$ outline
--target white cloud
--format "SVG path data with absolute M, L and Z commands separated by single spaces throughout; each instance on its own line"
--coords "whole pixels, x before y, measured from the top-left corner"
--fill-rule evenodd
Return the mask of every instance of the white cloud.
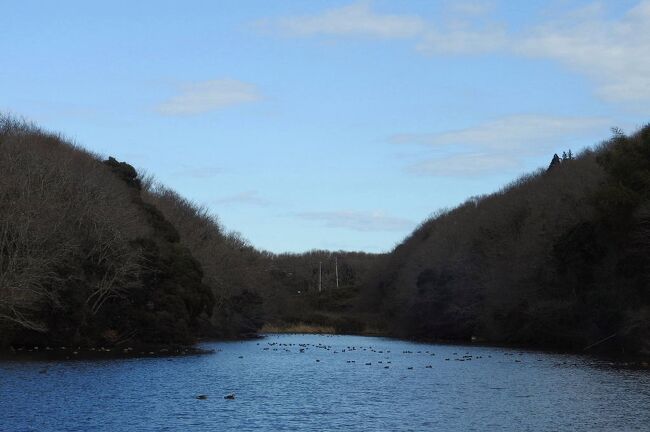
M 383 212 L 347 211 L 324 211 L 322 212 L 307 212 L 295 214 L 301 219 L 319 222 L 323 223 L 326 227 L 335 228 L 343 228 L 358 231 L 404 231 L 414 228 L 414 222 L 407 219 L 387 215 Z
M 258 191 L 250 190 L 217 199 L 218 200 L 212 201 L 216 204 L 239 205 L 243 205 L 266 206 L 273 203 L 269 200 L 264 198 L 260 195 Z
M 467 176 L 492 174 L 514 169 L 522 166 L 524 158 L 552 153 L 551 152 L 592 143 L 594 137 L 603 136 L 611 125 L 607 119 L 598 117 L 569 117 L 534 115 L 515 115 L 505 117 L 462 129 L 430 134 L 400 134 L 390 137 L 390 141 L 397 144 L 417 144 L 429 149 L 435 149 L 438 155 L 413 164 L 406 168 L 407 172 L 420 175 L 453 176 Z
M 278 31 L 282 33 L 297 36 L 307 36 L 318 35 L 344 37 L 370 37 L 384 39 L 417 38 L 417 50 L 429 54 L 439 53 L 464 54 L 478 52 L 488 52 L 504 46 L 506 39 L 505 31 L 497 26 L 478 31 L 464 26 L 460 23 L 456 23 L 443 31 L 436 29 L 419 16 L 409 15 L 382 14 L 373 10 L 371 1 L 360 1 L 340 8 L 330 9 L 315 15 L 283 18 L 275 20 L 267 20 L 260 23 L 262 27 Z M 493 7 L 490 3 L 475 1 L 453 2 L 450 7 L 454 12 L 469 15 L 483 14 Z
M 608 100 L 628 102 L 633 101 L 646 101 L 650 99 L 650 30 L 650 0 L 643 0 L 619 19 L 610 19 L 604 16 L 602 9 L 595 8 L 587 13 L 579 15 L 581 19 L 548 23 L 538 27 L 513 47 L 515 53 L 526 56 L 548 58 L 561 62 L 576 71 L 591 77 L 597 83 L 599 95 Z
M 479 150 L 514 150 L 528 152 L 538 152 L 543 149 L 556 146 L 560 143 L 591 134 L 596 131 L 607 131 L 610 125 L 607 119 L 599 117 L 570 117 L 539 115 L 515 115 L 504 117 L 467 128 L 432 134 L 398 134 L 389 138 L 392 143 L 410 143 L 441 147 L 461 147 Z
M 362 1 L 342 7 L 331 9 L 315 15 L 284 18 L 272 21 L 266 21 L 261 23 L 263 27 L 267 27 L 288 34 L 302 36 L 320 35 L 337 36 L 358 36 L 384 38 L 408 38 L 418 35 L 425 26 L 423 20 L 416 16 L 406 15 L 380 14 L 372 11 L 370 1 Z
M 179 94 L 164 102 L 157 107 L 158 112 L 168 115 L 188 115 L 199 114 L 217 110 L 240 104 L 258 101 L 262 99 L 260 92 L 254 84 L 244 82 L 232 79 L 218 79 L 206 81 L 190 83 L 183 85 Z
M 650 0 L 642 0 L 620 18 L 609 18 L 603 4 L 596 3 L 577 9 L 558 20 L 548 21 L 518 34 L 509 33 L 503 28 L 496 25 L 486 28 L 451 26 L 442 31 L 429 29 L 418 43 L 417 49 L 424 54 L 475 54 L 501 52 L 518 56 L 549 59 L 559 62 L 574 71 L 589 77 L 597 85 L 597 92 L 604 100 L 637 104 L 650 100 L 650 23 Z
M 501 23 L 482 17 L 493 7 L 492 2 L 470 1 L 451 2 L 447 9 L 467 17 L 460 20 L 437 17 L 442 23 L 435 24 L 416 15 L 393 15 L 376 12 L 368 0 L 308 16 L 284 18 L 265 22 L 269 28 L 297 36 L 321 35 L 342 37 L 413 38 L 417 51 L 429 55 L 467 55 L 499 53 L 523 57 L 548 59 L 561 63 L 571 70 L 588 77 L 596 86 L 597 94 L 607 101 L 630 103 L 637 107 L 650 100 L 650 0 L 642 0 L 621 16 L 608 15 L 605 3 L 599 2 L 563 11 L 560 19 L 546 19 L 540 24 L 514 32 L 509 30 Z

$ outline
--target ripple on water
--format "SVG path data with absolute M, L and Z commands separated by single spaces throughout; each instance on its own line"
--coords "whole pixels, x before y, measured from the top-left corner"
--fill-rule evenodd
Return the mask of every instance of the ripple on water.
M 589 358 L 486 347 L 421 344 L 389 339 L 350 336 L 272 335 L 262 340 L 205 344 L 217 352 L 202 356 L 118 360 L 33 363 L 0 362 L 0 431 L 48 431 L 241 430 L 322 430 L 339 431 L 384 430 L 536 430 L 575 430 L 579 431 L 646 430 L 650 420 L 650 375 L 646 371 L 617 371 Z M 236 393 L 236 400 L 224 400 L 228 393 Z M 207 395 L 207 399 L 197 399 L 197 395 Z

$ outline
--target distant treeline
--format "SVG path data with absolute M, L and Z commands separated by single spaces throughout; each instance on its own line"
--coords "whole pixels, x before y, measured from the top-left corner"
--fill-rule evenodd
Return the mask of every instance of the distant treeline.
M 235 338 L 254 334 L 264 324 L 317 324 L 352 333 L 373 329 L 399 337 L 467 341 L 472 340 L 594 352 L 598 351 L 650 355 L 650 125 L 627 137 L 615 129 L 612 139 L 575 156 L 570 152 L 554 157 L 549 167 L 523 177 L 494 194 L 472 198 L 453 210 L 441 211 L 425 222 L 389 254 L 313 251 L 301 254 L 274 254 L 256 249 L 236 233 L 225 231 L 215 215 L 125 163 L 90 153 L 59 136 L 9 117 L 0 117 L 0 345 L 60 344 L 115 346 L 138 344 L 190 344 L 199 337 Z
M 354 252 L 312 250 L 302 254 L 283 254 L 271 256 L 268 262 L 270 281 L 267 303 L 267 323 L 285 325 L 305 324 L 330 327 L 341 333 L 358 333 L 363 331 L 369 321 L 368 314 L 360 309 L 358 298 L 362 286 L 366 284 L 375 264 L 382 255 Z
M 442 211 L 423 223 L 384 260 L 365 287 L 361 300 L 366 310 L 377 313 L 376 320 L 391 334 L 406 337 L 455 340 L 479 340 L 591 352 L 599 351 L 650 355 L 650 129 L 649 125 L 628 138 L 616 129 L 611 139 L 574 157 L 570 152 L 554 158 L 549 168 L 524 176 L 494 194 L 472 198 L 454 210 Z

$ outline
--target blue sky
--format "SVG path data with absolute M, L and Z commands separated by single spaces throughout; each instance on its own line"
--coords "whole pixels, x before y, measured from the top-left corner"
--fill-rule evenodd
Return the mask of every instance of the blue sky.
M 574 152 L 608 137 L 613 125 L 629 132 L 647 123 L 650 105 L 650 1 L 424 1 L 175 1 L 48 2 L 23 0 L 3 2 L 0 18 L 0 109 L 59 132 L 101 155 L 113 155 L 155 175 L 161 182 L 216 213 L 227 229 L 238 231 L 255 246 L 276 252 L 323 248 L 378 252 L 389 250 L 436 210 L 457 205 L 471 196 L 492 192 L 524 173 L 547 165 L 553 154 L 571 148 Z

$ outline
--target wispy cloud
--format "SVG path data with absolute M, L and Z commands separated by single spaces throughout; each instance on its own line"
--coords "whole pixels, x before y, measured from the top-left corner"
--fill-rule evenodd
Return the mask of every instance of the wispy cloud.
M 373 37 L 390 39 L 395 38 L 407 38 L 415 36 L 423 30 L 425 25 L 423 20 L 417 16 L 407 15 L 379 14 L 372 10 L 370 1 L 362 1 L 342 7 L 330 9 L 314 15 L 290 17 L 276 20 L 268 20 L 258 23 L 261 27 L 285 34 L 303 36 L 321 35 L 330 36 L 354 36 Z
M 253 84 L 226 78 L 199 82 L 189 83 L 182 85 L 179 94 L 162 103 L 157 107 L 157 111 L 166 115 L 189 115 L 200 114 L 226 108 L 232 106 L 258 101 L 263 98 L 258 88 Z
M 389 140 L 394 143 L 409 143 L 440 147 L 462 147 L 477 150 L 514 150 L 528 152 L 538 152 L 547 148 L 552 148 L 563 142 L 592 133 L 597 130 L 606 131 L 607 127 L 611 126 L 606 118 L 598 117 L 570 117 L 539 115 L 514 115 L 497 119 L 466 128 L 431 134 L 395 134 Z
M 390 141 L 397 144 L 417 144 L 443 154 L 436 157 L 429 157 L 407 167 L 405 171 L 420 175 L 453 176 L 466 176 L 492 174 L 520 167 L 524 157 L 541 155 L 559 148 L 567 148 L 576 143 L 606 133 L 607 129 L 611 125 L 607 119 L 599 117 L 568 117 L 537 115 L 516 115 L 505 117 L 462 129 L 430 134 L 398 134 L 390 137 Z
M 650 100 L 650 34 L 650 0 L 642 0 L 621 16 L 608 15 L 603 3 L 595 3 L 568 11 L 564 10 L 558 19 L 545 18 L 539 24 L 514 31 L 502 23 L 490 18 L 474 19 L 487 13 L 493 6 L 492 1 L 474 1 L 452 2 L 448 9 L 466 18 L 446 19 L 442 17 L 425 18 L 415 15 L 381 13 L 375 10 L 371 1 L 363 1 L 308 16 L 289 17 L 265 21 L 262 26 L 282 33 L 297 36 L 364 37 L 381 39 L 412 38 L 415 48 L 424 55 L 469 55 L 497 53 L 520 57 L 549 59 L 561 63 L 571 70 L 588 77 L 596 86 L 597 94 L 606 100 L 629 103 L 638 106 Z
M 324 211 L 322 212 L 305 212 L 296 214 L 300 219 L 318 222 L 322 223 L 324 226 L 332 228 L 343 228 L 358 231 L 402 231 L 414 228 L 414 222 L 407 219 L 391 216 L 379 211 L 374 212 L 356 211 Z
M 587 75 L 597 83 L 599 94 L 607 100 L 620 101 L 650 101 L 650 31 L 650 0 L 643 0 L 631 9 L 621 19 L 614 19 L 607 17 L 602 9 L 598 8 L 579 15 L 577 19 L 557 21 L 541 25 L 518 43 L 513 44 L 513 52 L 526 56 L 548 58 L 561 62 L 576 71 Z
M 259 191 L 251 190 L 250 191 L 246 191 L 216 199 L 217 200 L 212 201 L 216 204 L 235 205 L 242 205 L 265 206 L 271 205 L 273 202 L 259 195 Z

